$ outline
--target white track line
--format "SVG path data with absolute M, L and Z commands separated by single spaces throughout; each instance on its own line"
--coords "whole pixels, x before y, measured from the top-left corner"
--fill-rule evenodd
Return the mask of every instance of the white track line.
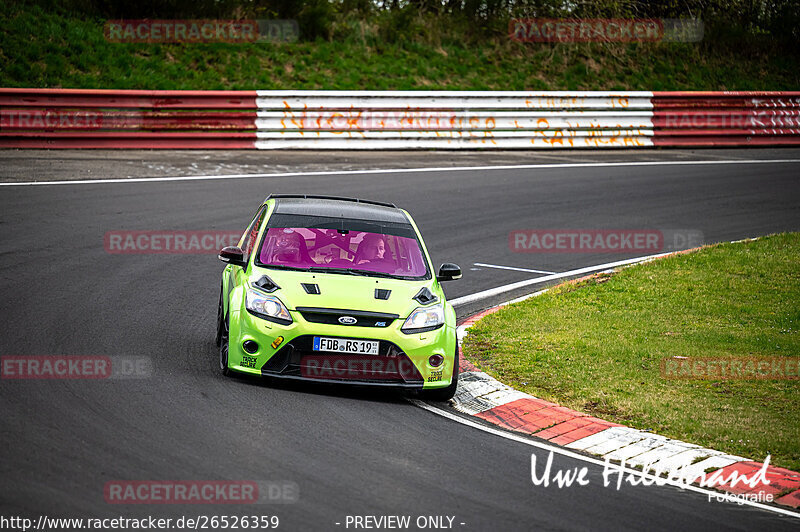
M 561 447 L 520 436 L 484 425 L 415 399 L 407 398 L 411 403 L 423 409 L 462 424 L 503 438 L 582 461 L 605 467 L 605 462 L 591 457 L 567 450 Z M 661 478 L 651 474 L 645 474 L 638 470 L 626 467 L 621 469 L 627 474 L 632 474 L 639 478 L 644 477 L 650 481 L 654 481 L 714 497 L 723 497 L 729 502 L 735 503 L 740 506 L 745 505 L 796 518 L 800 518 L 800 513 L 744 499 L 737 499 L 734 495 L 702 488 L 698 486 L 684 484 L 678 481 Z
M 675 252 L 666 252 L 663 253 L 639 257 L 577 269 L 513 283 L 475 293 L 450 300 L 450 303 L 454 306 L 470 303 L 517 289 L 558 279 L 617 267 L 646 261 L 668 255 Z
M 517 165 L 479 166 L 444 167 L 415 168 L 330 171 L 276 173 L 181 176 L 161 177 L 78 180 L 11 182 L 1 182 L 0 186 L 30 186 L 96 184 L 117 184 L 153 182 L 189 181 L 236 179 L 339 175 L 378 174 L 432 172 L 497 170 L 534 169 L 582 168 L 593 167 L 676 166 L 691 165 L 748 164 L 800 163 L 800 159 L 775 159 L 773 160 L 710 160 L 688 161 L 653 161 L 564 163 Z
M 481 263 L 475 263 L 472 265 L 477 266 L 499 269 L 516 271 L 532 273 L 549 274 L 556 274 L 557 272 L 529 269 L 515 267 L 496 265 Z

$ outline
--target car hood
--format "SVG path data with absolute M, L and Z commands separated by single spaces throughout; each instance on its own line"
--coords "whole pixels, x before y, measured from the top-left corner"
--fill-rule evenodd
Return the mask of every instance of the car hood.
M 279 297 L 290 311 L 300 307 L 332 308 L 397 314 L 404 319 L 420 304 L 412 298 L 425 286 L 442 301 L 443 295 L 434 279 L 415 281 L 341 274 L 301 272 L 254 268 L 250 276 L 250 284 L 256 283 L 262 276 L 266 275 L 281 288 L 271 293 Z M 387 300 L 375 298 L 376 289 L 391 290 Z M 320 294 L 308 294 L 302 283 L 317 285 Z

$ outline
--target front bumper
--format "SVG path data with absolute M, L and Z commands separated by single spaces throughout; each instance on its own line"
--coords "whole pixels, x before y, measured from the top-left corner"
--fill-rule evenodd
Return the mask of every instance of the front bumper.
M 407 335 L 400 331 L 403 320 L 399 319 L 385 327 L 349 326 L 307 322 L 299 312 L 291 311 L 293 324 L 283 325 L 264 320 L 241 309 L 233 310 L 230 317 L 228 362 L 229 369 L 243 373 L 306 381 L 417 389 L 434 389 L 448 386 L 453 376 L 456 340 L 454 327 L 445 325 L 434 331 Z M 380 345 L 378 355 L 353 355 L 312 351 L 313 336 L 378 340 Z M 436 368 L 429 365 L 429 357 L 435 353 L 444 357 L 444 363 Z M 247 353 L 242 345 L 249 340 L 259 345 L 253 353 Z

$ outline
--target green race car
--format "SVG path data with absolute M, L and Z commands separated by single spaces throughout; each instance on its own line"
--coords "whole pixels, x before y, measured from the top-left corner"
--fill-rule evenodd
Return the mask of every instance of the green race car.
M 223 272 L 217 323 L 220 369 L 225 375 L 234 372 L 329 383 L 347 383 L 415 389 L 432 400 L 447 400 L 455 394 L 458 378 L 459 357 L 455 311 L 446 301 L 440 282 L 461 278 L 460 267 L 445 262 L 434 277 L 431 261 L 418 229 L 408 213 L 392 204 L 337 197 L 302 195 L 269 195 L 257 211 L 237 246 L 222 248 L 218 258 L 227 264 Z

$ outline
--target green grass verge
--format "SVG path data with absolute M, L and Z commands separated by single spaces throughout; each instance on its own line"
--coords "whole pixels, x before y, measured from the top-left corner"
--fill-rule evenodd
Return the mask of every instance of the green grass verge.
M 463 347 L 464 356 L 501 381 L 540 398 L 636 428 L 762 461 L 770 453 L 774 464 L 800 471 L 800 380 L 684 380 L 664 379 L 659 364 L 664 357 L 800 357 L 800 233 L 785 233 L 747 242 L 721 244 L 561 286 L 539 296 L 507 307 L 483 319 L 470 329 Z
M 340 28 L 332 39 L 283 44 L 146 44 L 108 43 L 102 34 L 103 20 L 46 11 L 37 6 L 14 6 L 0 15 L 0 86 L 135 89 L 344 89 L 409 90 L 415 89 L 494 90 L 788 90 L 800 88 L 800 58 L 790 51 L 773 44 L 725 45 L 710 37 L 704 43 L 574 44 L 524 44 L 512 42 L 503 33 L 478 40 L 465 34 L 463 29 L 445 27 L 423 34 L 404 32 L 403 37 L 387 41 L 378 25 L 356 20 Z M 414 22 L 423 31 L 426 20 Z

